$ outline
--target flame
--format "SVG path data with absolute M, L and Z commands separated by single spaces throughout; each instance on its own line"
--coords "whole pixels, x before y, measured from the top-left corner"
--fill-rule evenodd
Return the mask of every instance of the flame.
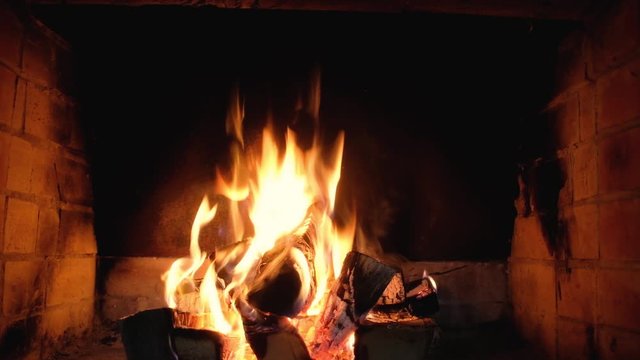
M 246 248 L 215 255 L 215 261 L 209 262 L 206 254 L 199 246 L 199 231 L 215 217 L 217 205 L 210 206 L 208 199 L 204 198 L 196 214 L 191 231 L 190 257 L 176 260 L 164 275 L 166 300 L 169 307 L 180 309 L 180 298 L 195 293 L 195 302 L 188 311 L 204 315 L 202 327 L 243 338 L 242 315 L 246 309 L 246 299 L 252 286 L 256 286 L 256 280 L 273 268 L 272 264 L 260 265 L 261 258 L 288 237 L 303 234 L 309 226 L 313 226 L 315 237 L 311 237 L 313 252 L 312 262 L 299 248 L 291 247 L 283 255 L 289 257 L 303 284 L 294 305 L 302 310 L 291 323 L 298 324 L 299 319 L 310 319 L 321 312 L 333 280 L 339 273 L 346 254 L 351 250 L 356 226 L 353 215 L 340 227 L 333 219 L 337 187 L 340 179 L 344 146 L 344 132 L 338 135 L 332 148 L 326 151 L 322 148 L 320 138 L 315 135 L 311 149 L 303 149 L 298 143 L 296 134 L 291 130 L 286 130 L 284 149 L 279 148 L 272 126 L 268 126 L 263 130 L 260 144 L 245 144 L 242 129 L 244 113 L 243 103 L 235 90 L 232 97 L 226 123 L 227 132 L 235 139 L 231 146 L 232 168 L 226 173 L 217 168 L 214 192 L 229 201 L 227 227 L 231 230 L 235 241 L 246 240 Z M 317 126 L 319 113 L 320 87 L 318 74 L 310 93 L 307 109 Z M 298 327 L 304 340 L 312 338 L 313 325 L 305 329 Z M 228 273 L 227 283 L 217 277 L 222 266 Z M 207 269 L 199 285 L 195 275 L 202 272 L 202 268 Z M 241 214 L 241 208 L 248 208 L 248 219 Z
M 437 290 L 438 290 L 436 281 L 430 276 L 428 276 L 428 278 L 430 282 L 431 286 L 437 294 Z
M 356 356 L 354 356 L 355 336 L 355 332 L 353 332 L 348 338 L 346 344 L 346 349 L 348 352 L 348 356 L 351 360 L 352 359 Z
M 437 293 L 437 284 L 435 280 L 429 275 L 426 269 L 423 269 L 422 280 L 423 283 L 429 282 L 428 283 L 433 290 Z

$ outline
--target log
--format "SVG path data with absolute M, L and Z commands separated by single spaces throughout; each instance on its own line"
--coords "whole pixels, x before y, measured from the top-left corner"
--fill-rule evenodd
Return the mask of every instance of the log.
M 352 251 L 346 256 L 342 270 L 332 289 L 326 306 L 321 316 L 315 337 L 311 347 L 311 354 L 314 359 L 331 359 L 344 349 L 349 336 L 354 332 L 359 322 L 364 320 L 367 314 L 376 304 L 394 276 L 400 271 L 396 268 L 386 265 L 364 254 Z
M 239 344 L 239 340 L 234 338 L 224 336 L 216 332 L 202 329 L 175 328 L 170 331 L 171 342 L 174 352 L 179 360 L 209 360 L 213 359 L 220 360 L 228 360 L 235 359 L 235 354 L 233 353 Z
M 375 305 L 387 305 L 398 304 L 404 302 L 406 297 L 405 290 L 402 273 L 400 271 L 394 275 L 392 279 Z
M 232 281 L 233 270 L 238 264 L 244 256 L 250 244 L 251 239 L 246 239 L 241 241 L 231 244 L 216 250 L 210 254 L 209 259 L 215 263 L 215 268 L 218 278 L 223 280 L 225 285 Z
M 147 359 L 174 360 L 176 357 L 171 347 L 170 332 L 173 327 L 173 310 L 168 308 L 163 308 L 159 309 L 147 310 L 121 319 L 119 323 L 122 342 L 124 346 L 127 359 L 132 360 Z
M 147 359 L 176 360 L 174 359 L 187 360 L 211 359 L 228 360 L 233 359 L 233 352 L 240 340 L 206 329 L 192 329 L 186 327 L 199 324 L 199 316 L 166 308 L 142 311 L 122 319 L 119 321 L 121 336 L 126 355 L 129 360 Z
M 372 311 L 367 317 L 385 318 L 391 321 L 393 319 L 399 320 L 413 317 L 416 318 L 423 318 L 431 316 L 439 311 L 439 303 L 436 289 L 434 289 L 428 279 L 424 278 L 407 284 L 403 284 L 401 292 L 396 284 L 390 283 L 385 292 Z
M 428 279 L 422 279 L 406 285 L 411 289 L 407 293 L 407 297 L 406 301 L 409 312 L 413 315 L 419 317 L 428 317 L 433 315 L 439 311 L 439 302 L 436 289 L 432 287 Z
M 297 330 L 286 317 L 267 314 L 253 308 L 247 303 L 240 300 L 237 304 L 242 317 L 246 339 L 254 353 L 259 360 L 311 360 L 308 351 L 304 342 Z
M 260 261 L 257 270 L 257 275 L 247 295 L 248 302 L 255 308 L 265 313 L 282 316 L 293 317 L 309 307 L 315 295 L 316 283 L 314 262 L 315 252 L 314 246 L 317 238 L 317 224 L 322 218 L 324 207 L 321 203 L 316 203 L 310 207 L 303 223 L 292 233 L 278 240 L 275 247 L 265 254 Z

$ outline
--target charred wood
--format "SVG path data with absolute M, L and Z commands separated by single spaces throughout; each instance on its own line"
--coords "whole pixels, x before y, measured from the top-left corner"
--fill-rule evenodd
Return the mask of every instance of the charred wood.
M 147 359 L 176 360 L 216 359 L 223 360 L 231 359 L 231 352 L 239 340 L 205 329 L 191 329 L 187 327 L 198 325 L 200 321 L 199 315 L 190 314 L 167 308 L 146 310 L 124 318 L 120 322 L 121 335 L 126 355 L 129 360 Z
M 171 347 L 170 334 L 173 327 L 173 310 L 168 308 L 162 308 L 160 309 L 146 310 L 124 318 L 119 322 L 122 341 L 124 346 L 127 359 L 132 360 L 146 359 L 175 360 L 175 355 Z
M 406 297 L 405 290 L 402 273 L 398 272 L 393 277 L 377 302 L 376 305 L 385 305 L 398 304 L 404 302 Z
M 343 349 L 349 336 L 355 331 L 357 325 L 376 304 L 394 276 L 399 272 L 396 268 L 386 265 L 369 256 L 356 252 L 350 252 L 345 259 L 340 276 L 336 281 L 329 296 L 327 304 L 321 316 L 319 325 L 311 348 L 312 356 L 317 359 L 330 359 Z
M 212 331 L 200 329 L 174 328 L 171 332 L 171 342 L 174 352 L 179 360 L 208 360 L 212 359 L 221 360 L 227 360 L 234 359 L 233 351 L 237 348 L 239 342 L 238 339 L 228 337 Z
M 314 262 L 318 222 L 322 220 L 323 207 L 320 203 L 315 203 L 309 210 L 302 224 L 292 233 L 278 240 L 275 247 L 263 256 L 258 266 L 256 276 L 247 297 L 249 304 L 263 312 L 283 316 L 294 317 L 309 306 L 314 297 L 316 288 L 316 282 Z
M 253 308 L 247 303 L 239 301 L 238 307 L 242 316 L 244 329 L 246 338 L 251 348 L 256 356 L 259 360 L 311 360 L 308 351 L 304 342 L 297 330 L 286 317 L 266 314 Z

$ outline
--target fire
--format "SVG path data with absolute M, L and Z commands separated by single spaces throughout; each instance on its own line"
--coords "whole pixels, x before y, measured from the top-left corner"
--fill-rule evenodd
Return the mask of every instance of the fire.
M 336 199 L 336 190 L 340 179 L 344 144 L 344 133 L 338 136 L 331 150 L 322 149 L 320 139 L 316 136 L 310 149 L 303 149 L 298 143 L 296 135 L 291 129 L 286 132 L 284 149 L 279 148 L 273 128 L 269 125 L 263 130 L 261 142 L 256 149 L 244 143 L 242 127 L 244 108 L 236 91 L 232 97 L 226 125 L 227 132 L 236 138 L 231 148 L 232 166 L 226 179 L 218 168 L 214 191 L 229 201 L 229 217 L 227 226 L 232 232 L 237 244 L 247 244 L 242 248 L 210 256 L 199 247 L 199 231 L 215 218 L 218 204 L 210 205 L 207 196 L 203 199 L 192 225 L 189 257 L 176 260 L 164 275 L 166 301 L 169 307 L 202 315 L 202 327 L 244 339 L 242 319 L 250 292 L 260 288 L 261 281 L 269 278 L 284 258 L 288 259 L 300 280 L 300 290 L 293 304 L 297 318 L 308 320 L 319 314 L 323 307 L 331 282 L 340 272 L 340 268 L 347 253 L 351 250 L 356 226 L 354 217 L 339 227 L 332 218 Z M 309 111 L 317 122 L 319 103 L 319 82 L 317 78 L 310 96 Z M 304 251 L 290 241 L 303 237 L 311 226 L 315 232 L 308 245 L 314 251 Z M 284 249 L 267 264 L 260 263 L 263 258 L 284 245 Z M 312 338 L 313 326 L 298 329 L 304 339 Z M 247 224 L 241 214 L 241 204 L 249 208 L 248 214 L 251 224 Z M 227 273 L 224 279 L 218 273 L 223 267 Z M 292 324 L 300 323 L 294 318 Z

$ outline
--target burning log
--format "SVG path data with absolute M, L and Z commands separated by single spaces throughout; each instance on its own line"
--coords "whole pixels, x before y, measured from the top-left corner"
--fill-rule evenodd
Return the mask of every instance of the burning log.
M 121 335 L 127 358 L 131 360 L 146 359 L 175 360 L 175 355 L 171 347 L 170 332 L 173 327 L 173 310 L 168 308 L 163 308 L 139 312 L 120 321 Z
M 238 343 L 237 339 L 225 336 L 219 333 L 202 329 L 176 328 L 171 330 L 170 336 L 172 347 L 179 360 L 206 360 L 215 359 L 226 360 L 235 358 L 233 352 L 237 347 Z
M 304 341 L 287 317 L 265 314 L 251 307 L 249 304 L 239 301 L 239 309 L 242 315 L 245 334 L 247 340 L 256 357 L 260 360 L 311 360 Z
M 376 304 L 393 278 L 398 273 L 398 269 L 384 264 L 366 255 L 352 251 L 346 257 L 339 277 L 334 284 L 325 308 L 322 314 L 315 338 L 311 347 L 312 356 L 316 359 L 329 359 L 335 356 L 345 345 L 349 337 L 355 330 L 357 325 Z
M 435 287 L 428 278 L 423 277 L 423 279 L 409 284 L 411 290 L 407 292 L 406 296 L 407 298 L 406 302 L 410 313 L 418 317 L 426 317 L 431 316 L 439 310 L 439 304 L 436 287 Z
M 386 305 L 397 304 L 401 303 L 406 299 L 405 290 L 402 273 L 398 272 L 393 277 L 377 302 L 376 305 Z
M 370 316 L 392 319 L 400 319 L 407 316 L 411 317 L 422 318 L 430 316 L 436 313 L 439 309 L 439 303 L 435 286 L 425 274 L 422 279 L 405 284 L 397 282 L 397 276 L 392 280 L 375 307 Z
M 317 236 L 317 225 L 322 216 L 324 209 L 319 202 L 310 207 L 305 219 L 298 229 L 290 234 L 278 240 L 275 247 L 266 253 L 261 259 L 257 269 L 257 275 L 247 297 L 249 304 L 265 313 L 290 317 L 294 317 L 309 306 L 314 297 L 316 289 L 316 282 L 314 262 L 315 252 L 314 246 Z
M 250 240 L 246 239 L 218 249 L 209 256 L 210 260 L 215 262 L 215 268 L 218 278 L 224 281 L 225 284 L 231 283 L 233 270 L 238 264 L 244 256 L 250 245 Z
M 197 315 L 181 312 L 167 308 L 146 310 L 124 318 L 120 321 L 121 335 L 126 355 L 128 360 L 148 359 L 173 360 L 177 359 L 184 360 L 214 359 L 225 360 L 232 359 L 232 350 L 238 345 L 238 339 L 226 336 L 216 332 L 204 329 L 190 329 L 184 327 L 198 324 L 199 319 Z

